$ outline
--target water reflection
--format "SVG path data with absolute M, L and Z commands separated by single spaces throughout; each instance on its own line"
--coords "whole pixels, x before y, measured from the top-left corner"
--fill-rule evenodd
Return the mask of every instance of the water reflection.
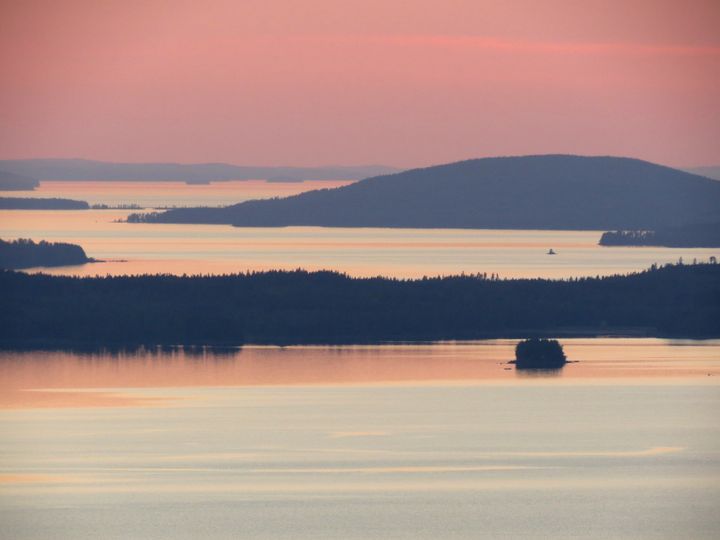
M 581 361 L 571 363 L 561 370 L 517 370 L 507 363 L 514 354 L 515 340 L 350 346 L 301 346 L 291 347 L 247 346 L 242 348 L 178 347 L 57 351 L 7 351 L 0 353 L 0 407 L 41 406 L 41 396 L 54 406 L 62 406 L 61 391 L 74 391 L 72 403 L 77 404 L 81 391 L 83 404 L 93 404 L 88 391 L 94 389 L 237 386 L 397 384 L 467 384 L 485 381 L 507 383 L 544 380 L 668 377 L 713 379 L 707 376 L 720 375 L 720 341 L 696 342 L 692 344 L 655 339 L 568 339 L 562 341 L 570 357 Z
M 155 349 L 111 352 L 19 351 L 0 353 L 0 434 L 0 516 L 5 537 L 75 539 L 114 538 L 157 539 L 159 522 L 172 538 L 366 538 L 370 522 L 374 537 L 403 539 L 476 538 L 481 530 L 491 537 L 534 538 L 540 528 L 551 538 L 716 538 L 718 527 L 720 431 L 717 415 L 720 399 L 715 374 L 720 374 L 720 341 L 680 342 L 652 339 L 563 339 L 567 354 L 579 363 L 567 365 L 559 376 L 527 379 L 508 367 L 516 341 L 341 347 L 246 347 L 216 354 L 213 349 Z
M 503 277 L 534 277 L 565 278 L 573 276 L 604 275 L 642 270 L 654 263 L 676 262 L 679 258 L 705 260 L 718 254 L 716 249 L 598 247 L 601 231 L 537 231 L 390 229 L 352 229 L 309 227 L 241 228 L 222 225 L 152 224 L 117 223 L 129 214 L 121 210 L 86 210 L 82 211 L 0 211 L 0 238 L 11 239 L 27 237 L 80 244 L 91 257 L 107 261 L 79 266 L 32 270 L 61 275 L 194 274 L 217 274 L 276 269 L 292 270 L 300 267 L 310 270 L 332 269 L 356 276 L 371 277 L 381 275 L 404 278 L 467 273 L 497 274 Z M 548 257 L 546 253 L 549 244 L 562 251 L 560 255 Z
M 118 357 L 119 358 L 133 358 L 149 356 L 166 356 L 171 358 L 180 355 L 188 358 L 209 356 L 216 358 L 227 356 L 234 356 L 243 346 L 211 346 L 189 345 L 163 345 L 151 346 L 140 344 L 135 346 L 129 345 L 120 345 L 116 346 L 110 345 L 97 346 L 91 345 L 82 345 L 63 348 L 57 351 L 83 358 L 84 357 L 93 359 Z M 15 346 L 4 350 L 1 354 L 6 353 L 18 354 L 22 353 L 29 354 L 47 352 L 47 350 L 39 349 L 32 347 Z
M 563 368 L 546 369 L 540 368 L 517 368 L 516 366 L 515 372 L 518 377 L 522 378 L 533 379 L 559 377 L 562 373 Z

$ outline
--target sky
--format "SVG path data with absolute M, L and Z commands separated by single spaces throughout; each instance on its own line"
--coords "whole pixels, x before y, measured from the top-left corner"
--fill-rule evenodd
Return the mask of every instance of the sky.
M 0 158 L 69 157 L 117 161 L 227 162 L 252 165 L 382 164 L 409 168 L 483 156 L 555 153 L 632 156 L 674 166 L 720 165 L 720 2 L 716 0 L 247 0 L 0 0 Z

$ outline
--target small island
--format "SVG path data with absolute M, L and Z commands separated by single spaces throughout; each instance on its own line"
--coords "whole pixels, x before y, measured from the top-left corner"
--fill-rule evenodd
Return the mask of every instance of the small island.
M 29 239 L 19 239 L 12 241 L 0 240 L 0 269 L 20 269 L 38 267 L 48 267 L 78 265 L 96 261 L 92 258 L 87 257 L 82 247 L 74 244 L 64 243 L 54 243 L 43 241 L 37 243 Z
M 516 347 L 516 357 L 515 364 L 517 369 L 558 369 L 563 367 L 567 361 L 562 345 L 556 340 L 552 339 L 545 339 L 531 338 L 519 342 Z

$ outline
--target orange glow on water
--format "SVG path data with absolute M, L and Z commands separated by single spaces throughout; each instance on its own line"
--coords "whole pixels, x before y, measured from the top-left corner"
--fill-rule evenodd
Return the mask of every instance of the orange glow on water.
M 121 223 L 131 211 L 123 210 L 41 211 L 0 211 L 0 239 L 24 238 L 75 243 L 83 247 L 88 255 L 104 262 L 71 267 L 33 269 L 27 271 L 61 275 L 94 276 L 168 273 L 175 274 L 222 274 L 277 269 L 334 270 L 361 277 L 386 276 L 402 278 L 458 274 L 495 273 L 502 277 L 561 278 L 625 273 L 647 269 L 654 263 L 661 264 L 685 260 L 705 260 L 718 254 L 716 249 L 647 248 L 599 247 L 600 231 L 571 231 L 339 228 L 303 227 L 266 228 L 241 228 L 223 225 L 151 224 Z M 559 254 L 552 257 L 545 255 L 550 246 Z
M 720 341 L 692 343 L 672 342 L 655 339 L 563 339 L 569 359 L 575 361 L 557 373 L 519 374 L 507 361 L 514 359 L 514 340 L 501 340 L 413 345 L 352 346 L 249 347 L 224 351 L 142 350 L 138 352 L 78 354 L 66 352 L 5 352 L 0 355 L 0 407 L 38 407 L 139 406 L 163 405 L 162 399 L 122 395 L 122 391 L 106 389 L 226 386 L 425 384 L 463 384 L 488 383 L 531 384 L 566 380 L 585 381 L 612 379 L 699 379 L 714 384 L 720 374 Z M 338 437 L 360 436 L 355 432 L 338 433 Z M 383 433 L 362 433 L 363 437 Z

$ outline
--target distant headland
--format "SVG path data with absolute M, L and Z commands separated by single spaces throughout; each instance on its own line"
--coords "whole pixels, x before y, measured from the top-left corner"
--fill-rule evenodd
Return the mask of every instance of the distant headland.
M 89 209 L 90 205 L 86 202 L 77 200 L 60 198 L 27 198 L 5 197 L 0 197 L 0 209 L 6 210 L 9 209 L 18 209 L 43 210 L 47 209 L 54 210 L 82 210 Z
M 705 224 L 697 224 L 654 230 L 629 230 L 605 232 L 598 243 L 604 246 L 652 246 L 697 248 L 720 247 L 720 222 Z
M 12 241 L 0 240 L 0 269 L 18 269 L 40 267 L 69 266 L 95 262 L 95 259 L 88 258 L 83 248 L 77 245 L 68 243 L 54 243 L 43 241 L 38 242 L 28 239 L 20 239 Z
M 664 228 L 703 222 L 720 221 L 720 182 L 678 170 L 635 159 L 612 157 L 592 157 L 561 155 L 542 155 L 477 159 L 374 177 L 334 189 L 320 189 L 285 198 L 249 201 L 221 208 L 186 208 L 128 216 L 128 222 L 175 223 L 210 223 L 252 227 L 309 226 L 344 227 L 469 228 L 597 230 L 628 230 Z
M 31 191 L 39 186 L 39 181 L 35 178 L 2 170 L 0 170 L 0 191 Z

